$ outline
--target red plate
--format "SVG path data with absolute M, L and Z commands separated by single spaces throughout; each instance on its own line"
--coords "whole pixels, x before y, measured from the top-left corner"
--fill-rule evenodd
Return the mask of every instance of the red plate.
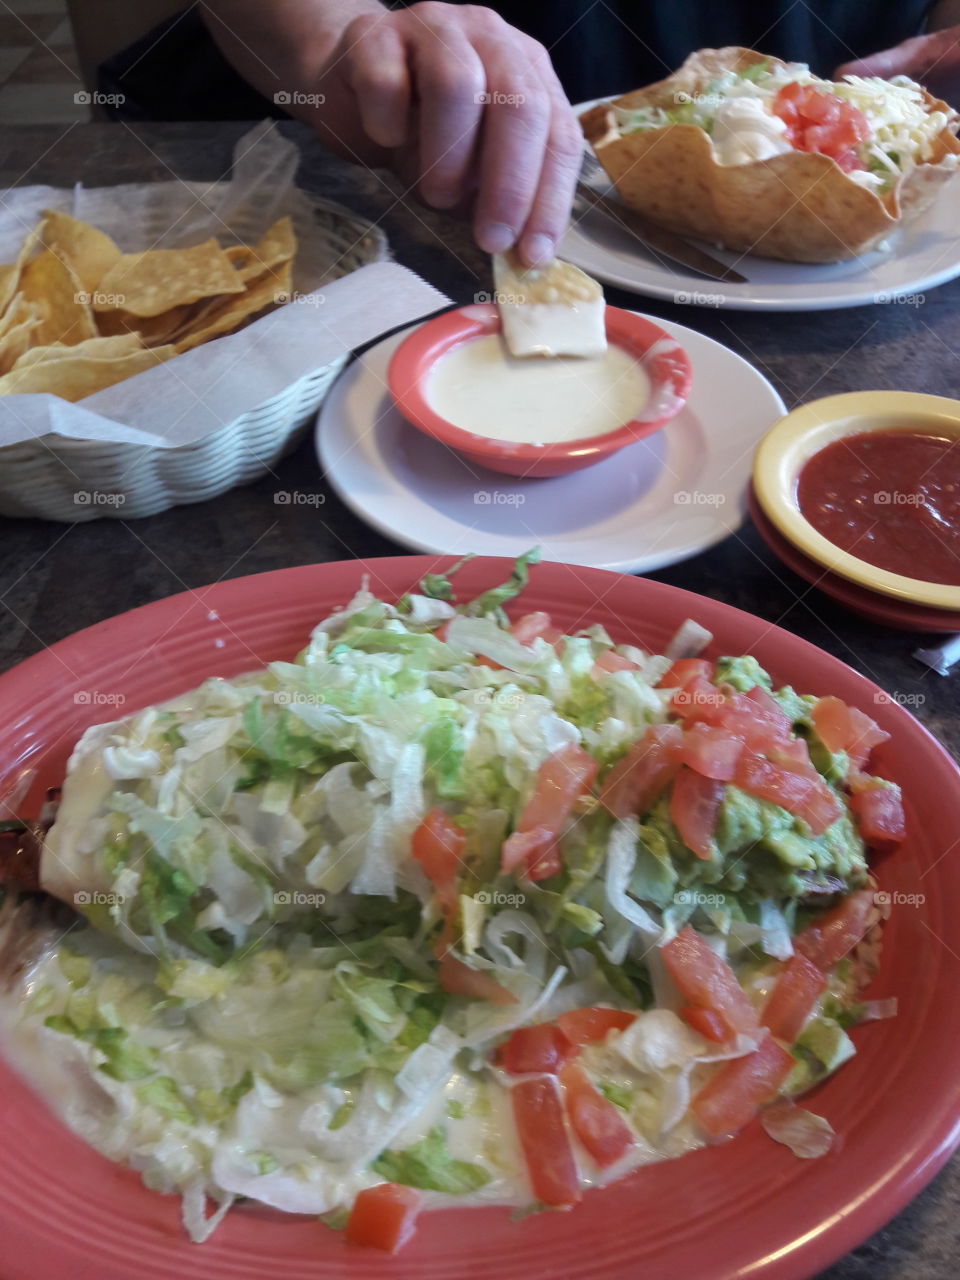
M 893 895 L 924 895 L 921 904 L 895 903 L 884 941 L 884 967 L 872 995 L 900 997 L 899 1017 L 853 1031 L 860 1053 L 818 1092 L 811 1104 L 841 1135 L 837 1151 L 820 1161 L 802 1161 L 766 1137 L 757 1123 L 727 1144 L 644 1169 L 604 1190 L 590 1193 L 572 1212 L 539 1214 L 514 1223 L 505 1209 L 459 1210 L 424 1215 L 414 1241 L 396 1258 L 348 1246 L 317 1222 L 261 1210 L 235 1210 L 206 1245 L 193 1245 L 181 1234 L 178 1199 L 146 1191 L 135 1173 L 109 1163 L 68 1133 L 19 1079 L 0 1063 L 0 1231 L 3 1280 L 264 1280 L 493 1280 L 521 1275 L 527 1280 L 653 1280 L 805 1277 L 818 1271 L 882 1225 L 925 1185 L 960 1141 L 960 1076 L 955 1063 L 960 1034 L 960 916 L 960 864 L 955 856 L 960 774 L 948 755 L 909 713 L 892 701 L 875 701 L 876 686 L 821 650 L 751 615 L 657 582 L 548 563 L 535 569 L 521 608 L 549 610 L 565 629 L 601 621 L 616 639 L 659 649 L 686 616 L 694 617 L 714 633 L 713 655 L 752 652 L 778 679 L 805 691 L 835 694 L 866 711 L 894 735 L 878 752 L 880 770 L 903 784 L 911 839 L 878 869 L 882 887 Z M 59 782 L 72 744 L 85 725 L 181 692 L 210 675 L 228 676 L 295 654 L 318 618 L 351 595 L 367 572 L 374 591 L 394 598 L 449 559 L 411 557 L 302 567 L 221 583 L 146 606 L 69 637 L 0 678 L 0 787 L 23 761 L 38 768 L 40 777 L 23 812 L 35 812 L 43 787 Z M 468 595 L 505 578 L 510 562 L 486 557 L 467 565 L 456 583 Z
M 768 518 L 760 505 L 751 485 L 748 491 L 748 509 L 753 522 L 767 546 L 797 575 L 856 614 L 881 625 L 904 631 L 950 633 L 960 631 L 960 611 L 943 610 L 902 601 L 870 590 L 829 571 L 801 551 L 785 537 Z

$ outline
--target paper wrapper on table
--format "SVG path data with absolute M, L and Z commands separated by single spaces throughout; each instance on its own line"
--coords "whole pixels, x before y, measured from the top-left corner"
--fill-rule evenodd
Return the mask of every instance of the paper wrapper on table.
M 933 161 L 914 166 L 883 197 L 855 183 L 829 156 L 794 150 L 761 161 L 725 166 L 718 163 L 709 134 L 694 124 L 677 124 L 620 134 L 612 108 L 670 107 L 704 93 L 710 82 L 725 71 L 741 72 L 760 61 L 783 67 L 781 60 L 739 47 L 696 51 L 671 77 L 586 111 L 580 118 L 584 133 L 624 203 L 672 230 L 734 250 L 791 261 L 826 263 L 852 258 L 875 247 L 903 222 L 925 210 L 958 171 L 952 158 L 960 154 L 960 143 L 955 136 L 957 116 L 947 104 L 925 93 L 928 110 L 946 112 L 951 122 L 936 141 Z
M 445 305 L 449 300 L 407 269 L 387 261 L 386 238 L 376 228 L 341 207 L 306 194 L 293 184 L 300 152 L 271 122 L 264 122 L 237 142 L 231 181 L 201 184 L 176 181 L 68 191 L 29 186 L 5 192 L 0 218 L 0 261 L 14 261 L 28 230 L 39 222 L 43 209 L 60 209 L 109 233 L 124 252 L 193 246 L 215 235 L 223 245 L 255 242 L 280 216 L 291 216 L 298 242 L 290 300 L 240 331 L 210 341 L 73 404 L 48 393 L 0 396 L 0 514 L 72 521 L 146 516 L 179 504 L 205 500 L 266 472 L 302 436 L 352 349 Z

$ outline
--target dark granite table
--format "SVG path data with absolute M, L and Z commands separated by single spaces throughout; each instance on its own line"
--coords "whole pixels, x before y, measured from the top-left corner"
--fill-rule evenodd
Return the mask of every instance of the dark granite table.
M 277 475 L 206 503 L 125 524 L 108 520 L 74 526 L 0 518 L 0 671 L 62 637 L 123 610 L 211 581 L 305 563 L 396 554 L 405 549 L 367 527 L 328 491 L 321 522 L 314 507 L 275 506 L 272 493 L 318 471 L 309 440 L 277 467 Z M 921 306 L 889 305 L 794 315 L 732 312 L 675 306 L 608 289 L 608 300 L 693 326 L 748 358 L 772 380 L 790 407 L 817 396 L 859 389 L 900 388 L 956 396 L 960 393 L 960 280 L 929 293 Z M 912 706 L 936 735 L 960 757 L 960 677 L 941 679 L 911 659 L 919 637 L 863 623 L 781 566 L 749 524 L 710 551 L 652 577 L 726 601 L 781 625 L 833 653 Z M 91 124 L 66 128 L 51 125 L 6 129 L 0 137 L 0 188 L 29 183 L 102 185 L 132 181 L 218 178 L 228 171 L 234 142 L 247 126 L 180 124 L 142 126 Z M 401 189 L 387 177 L 360 171 L 331 158 L 298 126 L 283 126 L 302 143 L 301 185 L 377 221 L 388 234 L 396 257 L 460 303 L 489 286 L 488 261 L 472 244 L 463 226 L 401 198 Z M 960 1160 L 955 1159 L 893 1223 L 821 1276 L 821 1280 L 952 1280 L 960 1274 Z

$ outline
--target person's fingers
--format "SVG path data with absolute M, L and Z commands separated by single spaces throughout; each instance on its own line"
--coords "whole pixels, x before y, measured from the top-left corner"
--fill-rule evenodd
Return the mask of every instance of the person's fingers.
M 461 201 L 468 168 L 475 153 L 485 102 L 485 70 L 479 55 L 457 27 L 449 22 L 439 29 L 424 29 L 422 35 L 413 34 L 411 54 L 419 103 L 419 134 L 420 194 L 427 203 L 438 208 L 452 208 Z
M 531 67 L 521 45 L 482 38 L 475 43 L 485 66 L 487 87 L 479 159 L 479 187 L 474 220 L 474 232 L 478 245 L 489 253 L 511 248 L 528 219 L 534 202 L 552 118 L 552 105 L 549 93 Z
M 554 258 L 557 245 L 568 223 L 574 192 L 582 161 L 583 145 L 582 132 L 567 102 L 563 100 L 554 104 L 552 121 L 533 207 L 521 232 L 518 247 L 521 256 L 528 265 L 536 265 Z
M 406 140 L 409 127 L 411 88 L 405 43 L 391 15 L 386 11 L 383 16 L 364 16 L 349 25 L 342 40 L 343 75 L 353 91 L 364 132 L 377 144 L 386 148 L 397 148 Z
M 917 78 L 926 73 L 942 54 L 938 32 L 911 38 L 894 47 L 880 51 L 865 58 L 849 62 L 838 67 L 833 75 L 838 79 L 845 75 L 891 77 L 895 75 L 906 75 Z

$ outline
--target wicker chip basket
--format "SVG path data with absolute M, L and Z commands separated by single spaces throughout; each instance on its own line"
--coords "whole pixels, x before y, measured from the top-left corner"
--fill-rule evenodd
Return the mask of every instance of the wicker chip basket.
M 195 443 L 164 449 L 124 443 L 85 441 L 50 435 L 0 448 L 0 514 L 15 517 L 38 517 L 70 523 L 107 517 L 126 519 L 152 515 L 180 505 L 205 501 L 264 474 L 299 442 L 348 356 L 344 356 L 308 374 L 252 410 Z M 389 256 L 386 236 L 377 228 L 334 203 L 311 197 L 312 236 L 323 238 L 332 265 L 327 283 Z

